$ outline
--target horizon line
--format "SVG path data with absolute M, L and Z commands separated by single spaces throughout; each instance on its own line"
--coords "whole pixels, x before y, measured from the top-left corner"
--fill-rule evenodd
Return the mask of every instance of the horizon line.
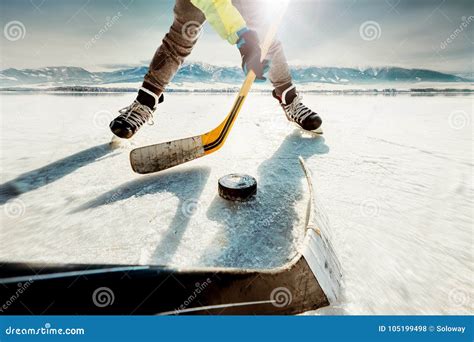
M 359 70 L 359 71 L 387 69 L 394 68 L 409 70 L 421 70 L 437 72 L 448 75 L 465 74 L 474 73 L 474 70 L 464 71 L 441 71 L 424 67 L 407 67 L 394 65 L 376 66 L 366 66 L 362 67 L 354 66 L 344 66 L 308 64 L 295 64 L 289 63 L 289 68 L 327 68 L 350 69 Z M 1 72 L 11 69 L 22 71 L 27 70 L 37 70 L 51 68 L 79 68 L 92 73 L 97 72 L 111 72 L 121 70 L 148 67 L 148 64 L 122 64 L 118 63 L 115 68 L 111 65 L 96 65 L 106 70 L 102 71 L 90 71 L 95 68 L 90 66 L 58 65 L 52 65 L 37 67 L 30 67 L 24 68 L 10 67 L 2 69 L 0 71 Z M 186 61 L 182 65 L 199 64 L 215 67 L 240 69 L 240 67 L 236 65 L 220 64 L 213 64 L 201 61 Z

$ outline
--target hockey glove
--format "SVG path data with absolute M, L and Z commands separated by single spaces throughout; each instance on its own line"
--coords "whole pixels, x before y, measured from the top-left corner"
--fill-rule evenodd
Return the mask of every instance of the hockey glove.
M 245 28 L 238 32 L 239 39 L 237 42 L 237 46 L 240 52 L 242 60 L 242 68 L 246 76 L 250 70 L 253 70 L 256 75 L 256 79 L 262 81 L 266 81 L 264 74 L 269 70 L 270 66 L 269 60 L 261 61 L 261 50 L 259 44 L 259 40 L 256 32 L 252 30 Z

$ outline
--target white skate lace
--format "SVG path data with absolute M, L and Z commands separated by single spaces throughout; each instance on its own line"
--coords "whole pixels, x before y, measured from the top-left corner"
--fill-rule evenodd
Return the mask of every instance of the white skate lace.
M 132 104 L 118 111 L 121 115 L 118 117 L 122 119 L 132 125 L 136 129 L 140 128 L 144 123 L 148 122 L 148 124 L 152 125 L 154 124 L 153 117 L 153 110 L 135 100 Z
M 297 122 L 301 124 L 305 119 L 313 113 L 313 112 L 302 103 L 302 99 L 303 97 L 298 94 L 297 95 L 294 99 L 291 104 L 287 105 L 284 106 L 285 110 L 287 114 L 292 120 Z

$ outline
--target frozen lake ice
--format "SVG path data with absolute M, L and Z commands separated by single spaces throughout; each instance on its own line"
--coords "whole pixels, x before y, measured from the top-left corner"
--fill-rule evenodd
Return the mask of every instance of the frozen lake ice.
M 143 176 L 134 174 L 129 167 L 128 152 L 133 147 L 199 134 L 213 128 L 223 119 L 235 97 L 224 94 L 168 94 L 157 115 L 154 126 L 145 127 L 132 142 L 115 149 L 108 147 L 111 136 L 107 127 L 116 110 L 130 103 L 134 94 L 97 95 L 13 94 L 1 95 L 1 196 L 0 261 L 132 264 L 164 264 L 178 266 L 276 267 L 291 259 L 301 241 L 307 196 L 306 181 L 298 161 L 301 154 L 313 172 L 315 189 L 330 219 L 334 246 L 342 264 L 345 284 L 344 301 L 339 307 L 319 311 L 325 313 L 373 314 L 456 314 L 473 312 L 473 161 L 472 96 L 354 96 L 305 94 L 305 102 L 320 113 L 324 120 L 324 138 L 305 135 L 288 123 L 281 110 L 269 94 L 251 94 L 223 149 L 212 155 L 155 175 Z M 249 173 L 258 179 L 259 185 L 257 198 L 251 202 L 237 205 L 226 202 L 217 195 L 217 178 L 231 172 Z

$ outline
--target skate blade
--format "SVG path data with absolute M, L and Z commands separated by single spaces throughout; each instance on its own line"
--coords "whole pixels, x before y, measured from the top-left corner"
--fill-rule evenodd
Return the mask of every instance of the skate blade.
M 114 135 L 113 135 L 109 143 L 109 147 L 112 149 L 116 149 L 130 147 L 130 145 L 131 145 L 129 141 L 125 139 L 122 139 Z
M 295 122 L 291 122 L 291 124 L 295 126 L 297 129 L 303 133 L 306 133 L 315 136 L 320 136 L 324 134 L 324 133 L 321 127 L 315 130 L 306 130 L 304 129 L 296 123 Z
M 320 126 L 318 129 L 311 131 L 309 132 L 311 132 L 318 135 L 323 135 L 324 133 L 322 129 L 321 128 Z

